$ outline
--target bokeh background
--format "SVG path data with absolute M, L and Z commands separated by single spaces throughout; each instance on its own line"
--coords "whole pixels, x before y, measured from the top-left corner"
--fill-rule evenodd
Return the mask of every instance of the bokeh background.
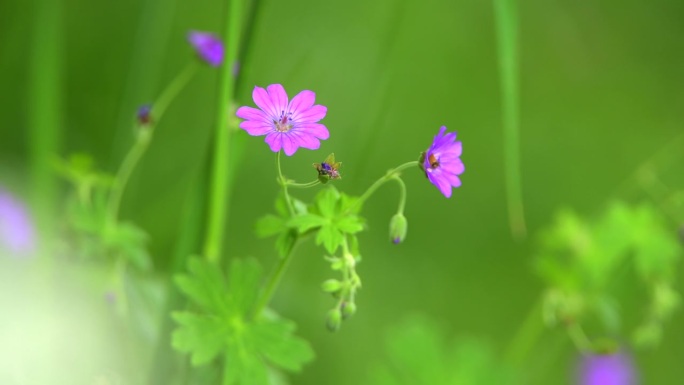
M 601 212 L 614 197 L 636 202 L 644 197 L 634 172 L 657 153 L 660 170 L 672 188 L 684 187 L 682 146 L 670 146 L 684 129 L 684 2 L 671 0 L 639 1 L 527 1 L 519 3 L 521 181 L 529 236 L 516 241 L 508 226 L 500 92 L 494 13 L 491 1 L 348 0 L 344 2 L 256 0 L 249 4 L 237 83 L 237 103 L 251 105 L 252 87 L 281 82 L 291 95 L 310 88 L 329 111 L 324 121 L 332 135 L 317 152 L 302 150 L 282 163 L 287 176 L 304 182 L 314 176 L 312 165 L 333 151 L 343 164 L 339 190 L 356 195 L 391 167 L 417 158 L 429 145 L 441 124 L 457 131 L 464 148 L 463 185 L 447 200 L 417 171 L 407 171 L 409 235 L 399 247 L 388 242 L 387 225 L 396 208 L 397 190 L 392 184 L 382 188 L 366 206 L 369 230 L 360 236 L 363 261 L 357 269 L 363 280 L 358 313 L 334 335 L 324 328 L 324 318 L 333 301 L 318 288 L 331 274 L 322 252 L 311 243 L 300 247 L 271 307 L 299 324 L 298 333 L 311 342 L 318 358 L 290 380 L 295 384 L 367 384 L 372 370 L 383 360 L 386 331 L 411 314 L 424 314 L 442 327 L 449 339 L 466 336 L 487 340 L 501 356 L 545 288 L 532 269 L 538 231 L 551 223 L 558 209 L 571 208 L 586 216 Z M 222 32 L 228 8 L 224 1 L 126 0 L 116 2 L 3 0 L 0 4 L 0 185 L 30 204 L 35 217 L 57 224 L 68 185 L 35 165 L 54 155 L 89 152 L 100 168 L 113 174 L 133 139 L 132 124 L 138 106 L 150 102 L 194 56 L 185 36 L 190 29 Z M 52 261 L 44 277 L 22 272 L 23 266 L 2 267 L 2 315 L 6 330 L 2 350 L 5 383 L 33 383 L 30 378 L 75 378 L 72 383 L 153 383 L 147 376 L 154 364 L 156 342 L 140 336 L 108 306 L 96 283 L 101 277 Z M 148 231 L 157 281 L 164 283 L 174 271 L 172 257 L 182 229 L 183 209 L 196 184 L 205 184 L 216 111 L 218 71 L 205 65 L 168 110 L 124 197 L 121 216 Z M 237 131 L 232 144 L 232 184 L 224 260 L 254 255 L 268 268 L 277 259 L 270 242 L 256 239 L 252 224 L 271 210 L 276 193 L 274 156 L 261 139 Z M 667 326 L 660 348 L 634 355 L 643 384 L 679 384 L 684 376 L 684 315 L 680 310 Z M 562 330 L 547 330 L 534 351 L 539 357 L 529 384 L 571 384 L 578 354 Z M 181 376 L 185 361 L 169 352 L 161 371 L 169 384 Z M 304 199 L 314 191 L 296 191 Z

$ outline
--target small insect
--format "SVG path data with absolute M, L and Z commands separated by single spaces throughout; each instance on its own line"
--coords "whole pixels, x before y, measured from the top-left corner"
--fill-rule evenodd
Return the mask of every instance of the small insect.
M 321 183 L 326 183 L 332 179 L 340 179 L 341 177 L 338 170 L 341 165 L 341 162 L 335 162 L 335 157 L 333 152 L 321 163 L 314 163 L 313 166 L 318 172 L 318 178 Z
M 427 155 L 426 152 L 422 152 L 420 156 L 419 163 L 419 167 L 425 172 L 426 178 L 427 176 L 427 170 L 425 170 L 425 164 L 424 166 L 426 156 L 429 163 L 429 168 L 433 170 L 439 167 L 440 165 L 439 161 L 434 154 L 431 154 Z

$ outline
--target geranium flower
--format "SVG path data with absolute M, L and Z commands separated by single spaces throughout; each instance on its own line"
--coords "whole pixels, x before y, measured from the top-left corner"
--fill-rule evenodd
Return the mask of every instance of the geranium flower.
M 462 151 L 462 143 L 456 140 L 456 133 L 454 132 L 445 134 L 446 126 L 442 126 L 439 132 L 435 137 L 431 145 L 426 152 L 422 153 L 419 165 L 425 173 L 427 178 L 440 190 L 445 197 L 449 198 L 452 193 L 452 187 L 459 187 L 462 183 L 458 176 L 464 172 L 464 165 L 460 158 Z
M 318 123 L 327 113 L 327 107 L 320 105 L 314 105 L 315 95 L 313 91 L 303 90 L 290 101 L 282 85 L 278 84 L 271 84 L 266 89 L 256 86 L 253 91 L 253 100 L 260 109 L 244 106 L 239 108 L 236 113 L 239 118 L 246 119 L 238 125 L 251 136 L 258 136 L 265 135 L 265 141 L 275 153 L 282 149 L 288 157 L 293 155 L 299 147 L 315 150 L 320 147 L 320 140 L 328 139 L 329 133 L 325 125 Z
M 222 41 L 211 33 L 196 31 L 190 31 L 188 34 L 188 40 L 195 50 L 200 58 L 212 66 L 217 67 L 222 63 L 224 55 L 224 47 Z

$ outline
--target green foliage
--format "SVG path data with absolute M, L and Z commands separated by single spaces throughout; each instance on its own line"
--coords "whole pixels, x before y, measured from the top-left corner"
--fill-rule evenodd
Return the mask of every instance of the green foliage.
M 386 351 L 387 357 L 385 363 L 375 367 L 372 373 L 372 379 L 367 383 L 377 385 L 402 385 L 425 384 L 464 385 L 497 384 L 502 385 L 513 383 L 510 371 L 498 361 L 488 345 L 479 340 L 471 338 L 461 338 L 451 343 L 438 326 L 425 317 L 413 317 L 388 330 L 386 338 Z
M 75 248 L 74 253 L 85 259 L 105 259 L 115 260 L 122 258 L 140 270 L 149 270 L 151 266 L 151 259 L 146 246 L 149 237 L 143 230 L 131 223 L 116 221 L 108 210 L 108 200 L 113 182 L 112 177 L 95 169 L 92 159 L 86 154 L 74 154 L 66 161 L 59 159 L 55 161 L 55 166 L 59 173 L 73 185 L 74 193 L 66 204 L 66 213 L 68 225 L 67 231 Z
M 194 366 L 206 365 L 221 356 L 224 363 L 224 384 L 253 384 L 257 385 L 269 383 L 269 364 L 277 368 L 296 372 L 306 363 L 313 359 L 313 352 L 308 343 L 294 335 L 295 326 L 292 322 L 270 315 L 253 318 L 252 313 L 261 280 L 261 269 L 255 260 L 233 260 L 229 274 L 226 280 L 218 266 L 196 259 L 191 259 L 189 263 L 189 274 L 178 275 L 175 280 L 179 289 L 193 305 L 192 310 L 174 312 L 173 317 L 178 325 L 173 334 L 173 347 L 177 350 L 191 355 L 191 361 Z
M 674 273 L 681 251 L 675 231 L 653 206 L 647 204 L 631 207 L 615 201 L 602 216 L 592 221 L 586 221 L 571 212 L 562 212 L 553 227 L 543 234 L 541 251 L 537 259 L 537 271 L 550 287 L 545 300 L 545 317 L 550 324 L 580 322 L 593 315 L 602 321 L 603 327 L 612 333 L 617 332 L 621 325 L 620 305 L 616 288 L 627 274 L 634 274 L 651 293 L 651 302 L 645 322 L 636 328 L 634 340 L 640 346 L 656 344 L 660 338 L 662 322 L 668 319 L 679 304 L 679 294 L 673 289 Z

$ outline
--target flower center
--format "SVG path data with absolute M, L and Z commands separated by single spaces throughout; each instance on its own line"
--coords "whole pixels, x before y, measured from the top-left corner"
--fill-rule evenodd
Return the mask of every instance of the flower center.
M 430 168 L 434 170 L 435 169 L 439 167 L 439 165 L 440 165 L 438 160 L 434 154 L 430 154 L 428 157 L 429 165 L 430 163 Z
M 291 115 L 291 113 L 286 113 L 282 110 L 280 116 L 278 120 L 273 120 L 274 128 L 275 126 L 276 131 L 281 132 L 288 132 L 293 126 Z

